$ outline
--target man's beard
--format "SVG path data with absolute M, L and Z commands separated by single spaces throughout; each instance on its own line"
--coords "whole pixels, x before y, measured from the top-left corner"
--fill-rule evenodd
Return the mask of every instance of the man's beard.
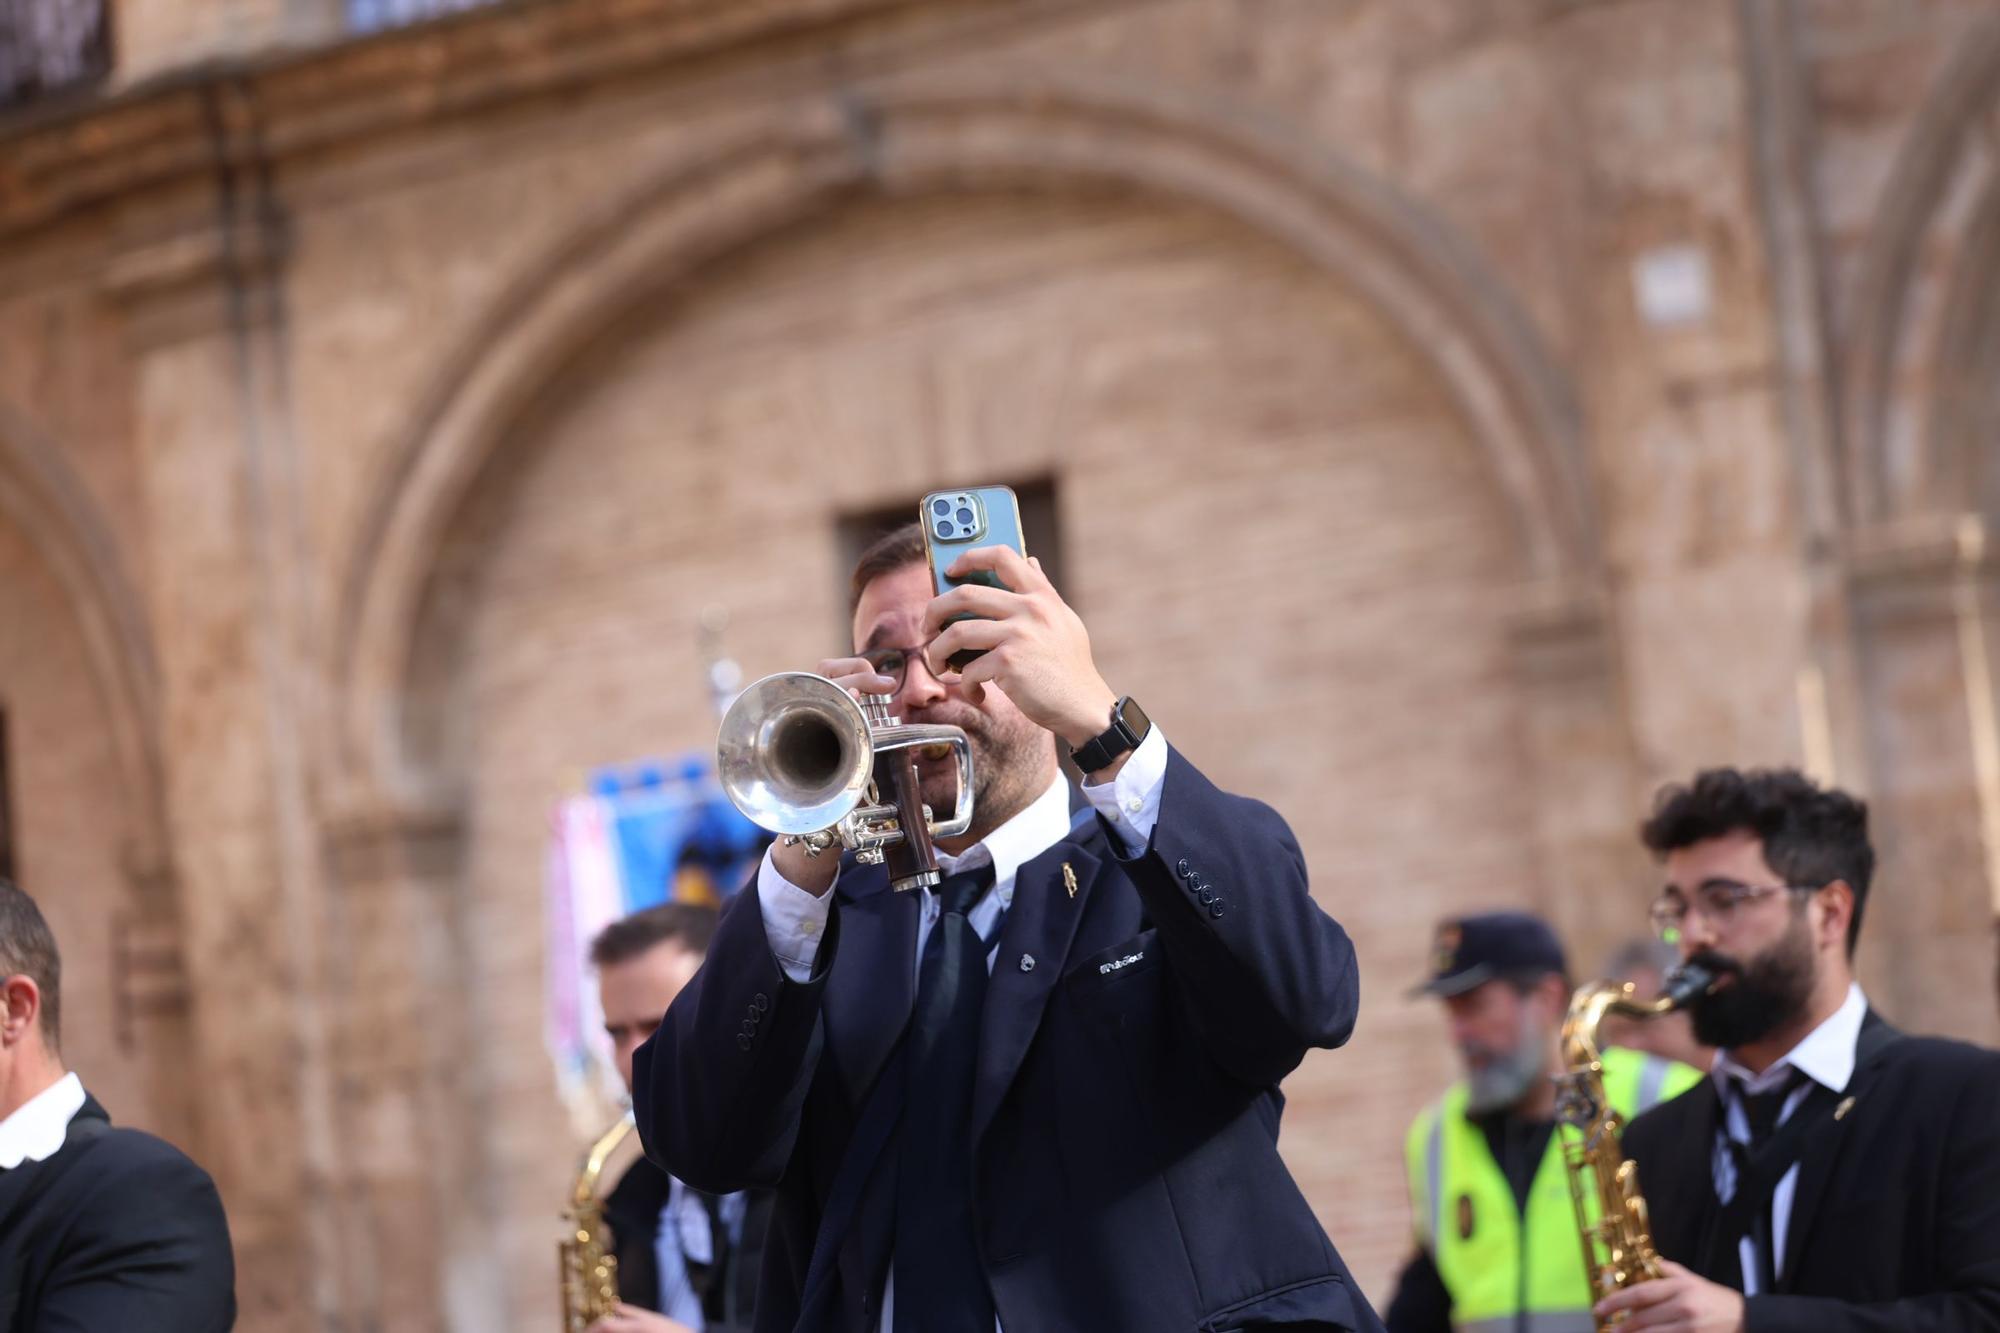
M 1466 1054 L 1491 1054 L 1494 1058 L 1482 1065 L 1467 1063 L 1468 1100 L 1467 1109 L 1472 1114 L 1485 1114 L 1509 1107 L 1522 1100 L 1546 1072 L 1547 1051 L 1543 1034 L 1537 1030 L 1532 1014 L 1524 1012 L 1519 1037 L 1511 1051 L 1491 1052 L 1478 1046 Z
M 1805 914 L 1800 913 L 1784 935 L 1763 953 L 1744 963 L 1716 951 L 1703 951 L 1688 961 L 1732 980 L 1696 1000 L 1689 1008 L 1696 1040 L 1706 1045 L 1730 1050 L 1757 1041 L 1806 1013 L 1816 978 L 1815 958 Z
M 1048 760 L 1053 742 L 1049 734 L 1022 716 L 1009 718 L 1010 725 L 996 725 L 993 718 L 968 705 L 948 701 L 907 719 L 913 723 L 958 726 L 966 733 L 972 750 L 974 781 L 974 807 L 971 837 L 982 838 L 1021 810 L 1043 791 L 1048 775 Z M 956 760 L 947 756 L 919 759 L 922 798 L 939 822 L 950 819 L 957 797 Z

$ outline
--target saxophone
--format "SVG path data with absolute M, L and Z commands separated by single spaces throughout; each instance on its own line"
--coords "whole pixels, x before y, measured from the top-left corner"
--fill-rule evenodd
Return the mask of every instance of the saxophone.
M 599 1320 L 615 1312 L 619 1301 L 616 1256 L 608 1252 L 601 1204 L 595 1191 L 607 1159 L 636 1124 L 630 1110 L 591 1146 L 573 1185 L 570 1206 L 564 1215 L 570 1233 L 558 1244 L 563 1333 L 582 1333 Z
M 1623 1122 L 1606 1097 L 1597 1030 L 1608 1013 L 1654 1018 L 1683 1007 L 1710 989 L 1715 977 L 1700 967 L 1682 965 L 1667 976 L 1662 997 L 1649 1003 L 1635 1000 L 1633 984 L 1592 983 L 1575 991 L 1560 1033 L 1565 1073 L 1558 1078 L 1557 1121 L 1579 1134 L 1562 1136 L 1567 1175 L 1582 1242 L 1584 1262 L 1595 1300 L 1624 1288 L 1665 1276 L 1649 1228 L 1647 1207 L 1638 1185 L 1636 1164 L 1624 1158 L 1619 1137 Z M 1597 1333 L 1606 1333 L 1614 1321 L 1599 1320 Z

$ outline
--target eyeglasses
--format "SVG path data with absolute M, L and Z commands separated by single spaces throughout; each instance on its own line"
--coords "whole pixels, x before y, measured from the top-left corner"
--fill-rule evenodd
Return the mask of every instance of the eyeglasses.
M 922 657 L 931 644 L 936 638 L 921 645 L 908 647 L 875 647 L 859 654 L 879 674 L 894 680 L 892 694 L 901 692 L 905 682 L 909 664 L 912 660 Z M 948 684 L 959 680 L 960 672 L 947 666 L 940 671 L 931 671 L 932 676 L 941 683 Z
M 1789 886 L 1747 885 L 1725 880 L 1708 880 L 1695 890 L 1695 902 L 1691 903 L 1676 890 L 1664 891 L 1649 907 L 1649 916 L 1653 929 L 1667 943 L 1677 943 L 1688 914 L 1695 911 L 1718 927 L 1726 927 L 1742 905 L 1782 893 L 1817 893 L 1822 886 Z

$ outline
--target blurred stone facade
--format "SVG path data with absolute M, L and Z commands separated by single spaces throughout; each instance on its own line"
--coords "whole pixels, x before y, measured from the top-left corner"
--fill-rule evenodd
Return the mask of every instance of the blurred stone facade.
M 2000 551 L 2000 2 L 1961 0 L 573 0 L 483 9 L 350 42 L 322 0 L 126 0 L 113 6 L 111 82 L 0 118 L 0 674 L 20 878 L 47 906 L 67 952 L 67 1055 L 117 1116 L 182 1142 L 216 1171 L 236 1231 L 245 1330 L 536 1330 L 553 1326 L 555 1217 L 578 1148 L 539 1042 L 541 849 L 550 805 L 586 766 L 704 745 L 712 726 L 694 643 L 705 609 L 731 612 L 731 648 L 751 673 L 807 664 L 843 642 L 839 522 L 954 482 L 1052 482 L 1068 585 L 1106 670 L 1220 783 L 1273 801 L 1299 830 L 1319 897 L 1360 942 L 1365 1010 L 1355 1042 L 1294 1075 L 1282 1144 L 1303 1186 L 1378 1301 L 1408 1243 L 1400 1132 L 1452 1072 L 1436 1013 L 1401 997 L 1443 912 L 1526 901 L 1555 916 L 1585 967 L 1642 926 L 1653 877 L 1632 832 L 1656 785 L 1710 762 L 1802 763 L 1869 796 L 1886 857 L 1862 952 L 1870 995 L 1906 1027 L 1999 1041 L 1994 922 L 2000 874 Z

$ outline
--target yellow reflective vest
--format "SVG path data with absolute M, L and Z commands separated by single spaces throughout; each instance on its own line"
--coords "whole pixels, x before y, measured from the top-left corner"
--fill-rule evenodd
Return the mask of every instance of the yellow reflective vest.
M 1406 1142 L 1406 1157 L 1419 1243 L 1429 1251 L 1452 1301 L 1453 1325 L 1463 1333 L 1595 1333 L 1589 1310 L 1593 1302 L 1560 1141 L 1573 1130 L 1553 1133 L 1531 1183 L 1523 1211 L 1480 1126 L 1467 1116 L 1468 1087 L 1461 1081 L 1415 1119 Z M 1614 1047 L 1603 1054 L 1605 1093 L 1626 1121 L 1658 1102 L 1679 1094 L 1700 1080 L 1700 1072 L 1675 1062 Z

